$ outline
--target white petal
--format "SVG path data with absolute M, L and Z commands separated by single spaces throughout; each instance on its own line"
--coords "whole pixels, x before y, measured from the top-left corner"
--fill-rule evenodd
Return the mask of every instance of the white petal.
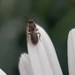
M 0 75 L 7 75 L 1 68 L 0 70 Z
M 43 45 L 42 42 L 39 41 L 37 45 L 35 46 L 30 42 L 28 42 L 28 50 L 29 54 L 32 67 L 34 74 L 35 75 L 54 75 L 52 70 L 51 67 L 51 66 L 49 62 L 48 57 L 45 50 Z
M 38 27 L 39 31 L 37 31 L 41 33 L 41 39 L 40 37 L 41 41 L 40 42 L 40 39 L 38 43 L 35 47 L 29 40 L 27 45 L 28 46 L 28 50 L 29 54 L 32 67 L 34 74 L 35 75 L 63 75 L 62 72 L 62 71 L 59 64 L 55 50 L 53 45 L 49 37 L 45 31 L 39 26 L 37 24 L 37 29 Z
M 39 31 L 41 34 L 43 44 L 46 50 L 46 52 L 48 56 L 49 61 L 51 65 L 52 69 L 54 73 L 54 75 L 63 75 L 59 62 L 56 54 L 55 49 L 50 38 L 47 33 L 46 33 L 44 29 L 37 25 L 37 27 L 39 30 Z
M 75 29 L 73 29 L 69 32 L 68 39 L 68 65 L 69 71 L 69 75 L 75 75 Z
M 23 55 L 22 53 L 19 61 L 19 69 L 20 75 L 33 75 L 32 69 L 30 63 L 29 57 L 25 52 Z

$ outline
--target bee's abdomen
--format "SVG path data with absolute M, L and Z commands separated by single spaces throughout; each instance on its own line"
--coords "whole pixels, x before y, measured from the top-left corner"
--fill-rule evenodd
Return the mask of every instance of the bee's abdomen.
M 31 34 L 31 41 L 35 46 L 38 42 L 38 37 L 36 33 L 32 33 L 34 34 Z

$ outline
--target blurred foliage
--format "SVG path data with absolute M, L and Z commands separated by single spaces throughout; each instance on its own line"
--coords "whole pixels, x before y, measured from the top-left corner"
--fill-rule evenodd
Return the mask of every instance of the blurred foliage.
M 0 68 L 4 70 L 8 75 L 19 75 L 18 66 L 19 58 L 22 52 L 27 52 L 26 40 L 26 36 L 25 32 L 26 24 L 27 19 L 23 17 L 24 15 L 28 17 L 29 18 L 33 18 L 36 22 L 37 23 L 45 29 L 50 36 L 52 40 L 56 50 L 60 64 L 62 68 L 64 75 L 68 75 L 67 58 L 67 39 L 68 33 L 70 29 L 75 27 L 75 1 L 73 0 L 0 0 Z

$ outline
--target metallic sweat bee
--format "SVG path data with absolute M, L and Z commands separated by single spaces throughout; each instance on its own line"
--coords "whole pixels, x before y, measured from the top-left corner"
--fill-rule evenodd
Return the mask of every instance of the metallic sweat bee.
M 38 31 L 37 33 L 38 29 L 37 30 L 36 25 L 33 19 L 29 19 L 27 22 L 27 37 L 29 41 L 29 36 L 30 34 L 30 39 L 33 45 L 36 45 L 38 42 L 40 38 L 41 35 Z M 38 37 L 38 35 L 39 35 L 39 36 Z

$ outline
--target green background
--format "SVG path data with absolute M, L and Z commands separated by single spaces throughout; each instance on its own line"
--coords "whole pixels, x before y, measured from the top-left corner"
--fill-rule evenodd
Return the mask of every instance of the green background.
M 5 71 L 8 75 L 19 75 L 18 66 L 19 58 L 21 54 L 22 53 L 27 52 L 26 39 L 26 31 L 25 33 L 26 23 L 27 19 L 23 17 L 24 15 L 28 17 L 29 18 L 33 18 L 37 24 L 38 24 L 44 28 L 47 32 L 51 38 L 57 53 L 58 58 L 64 75 L 68 75 L 67 57 L 67 39 L 69 30 L 75 27 L 75 1 L 73 0 L 0 0 L 0 68 Z

